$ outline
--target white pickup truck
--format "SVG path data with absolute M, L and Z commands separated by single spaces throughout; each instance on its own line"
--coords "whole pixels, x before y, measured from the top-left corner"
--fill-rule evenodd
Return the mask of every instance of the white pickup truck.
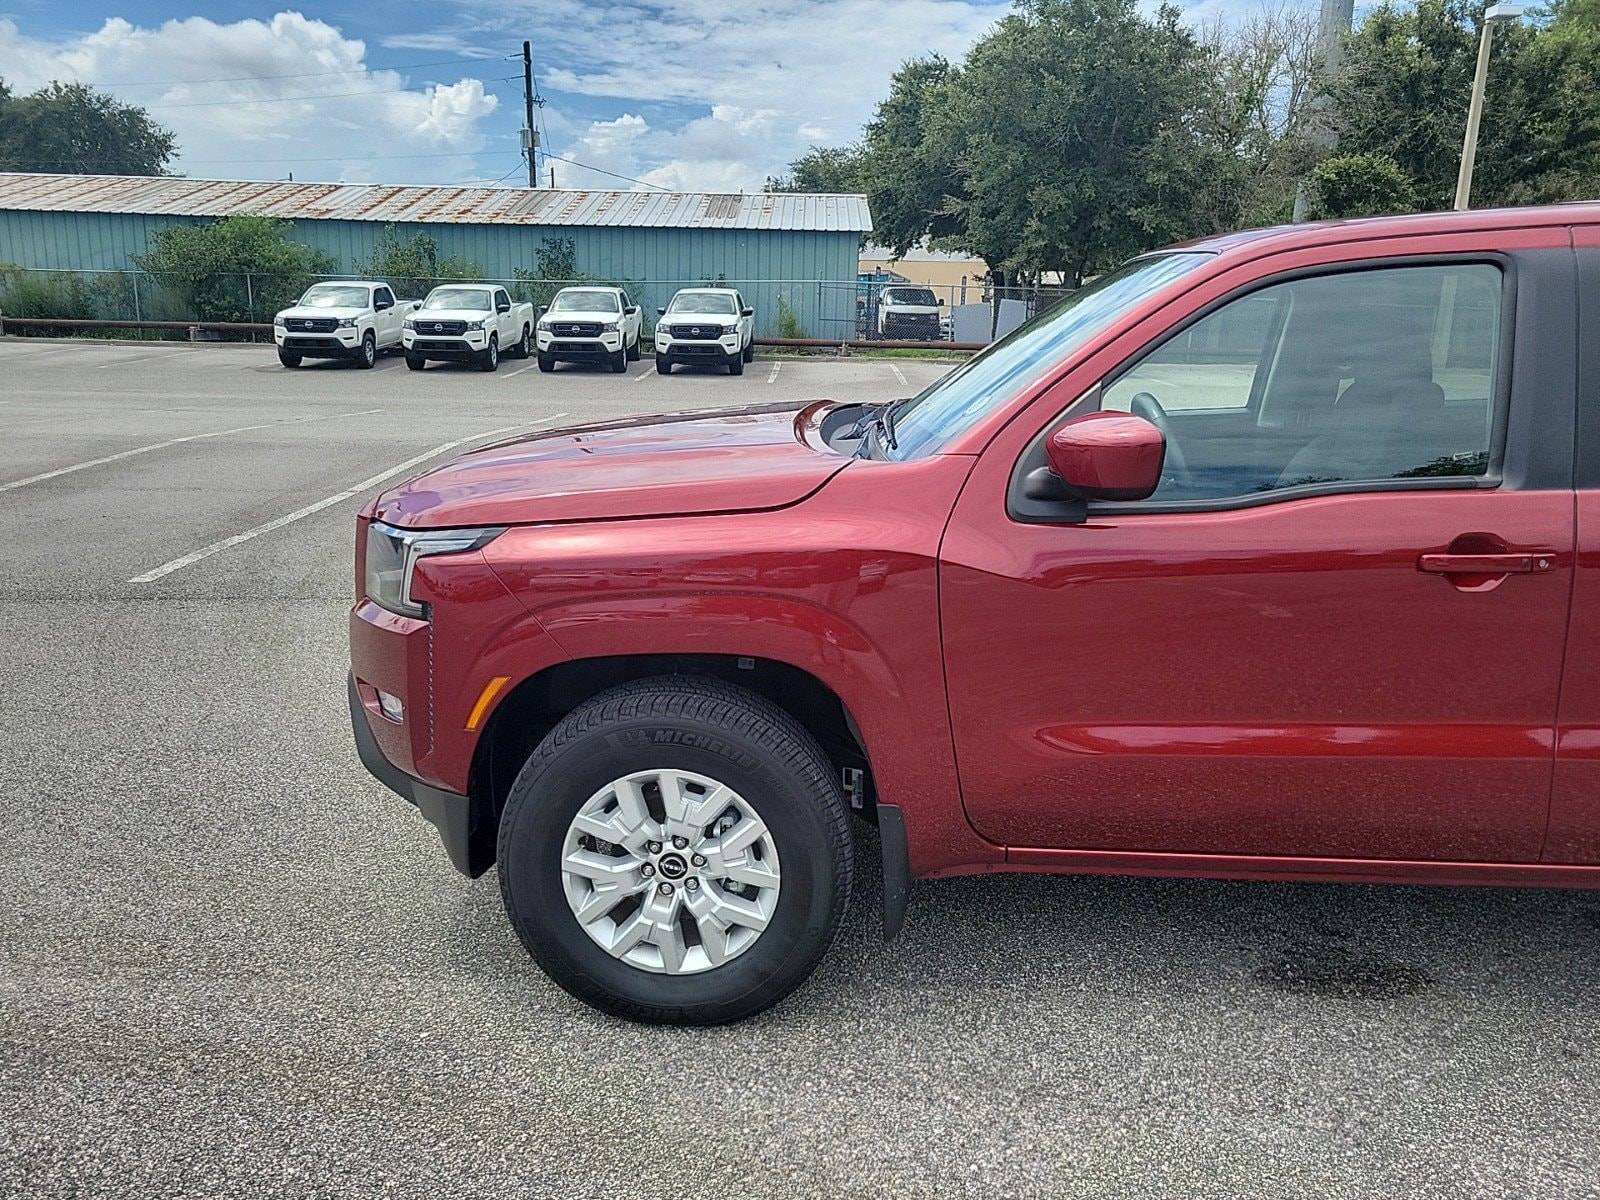
M 531 353 L 534 312 L 530 303 L 513 303 L 503 286 L 484 283 L 450 283 L 434 287 L 417 310 L 405 316 L 402 335 L 407 367 L 421 371 L 429 360 L 470 362 L 487 372 L 496 371 L 502 351 L 512 357 L 525 358 Z
M 623 288 L 608 286 L 565 287 L 556 294 L 538 322 L 536 333 L 539 368 L 545 372 L 553 371 L 558 361 L 605 362 L 612 372 L 625 373 L 627 362 L 639 360 L 642 334 L 642 314 Z
M 389 285 L 375 281 L 330 281 L 312 285 L 293 306 L 274 316 L 274 337 L 280 362 L 286 368 L 299 367 L 305 358 L 345 358 L 365 369 L 373 367 L 379 352 L 401 346 L 403 316 L 417 307 L 418 301 L 398 301 Z

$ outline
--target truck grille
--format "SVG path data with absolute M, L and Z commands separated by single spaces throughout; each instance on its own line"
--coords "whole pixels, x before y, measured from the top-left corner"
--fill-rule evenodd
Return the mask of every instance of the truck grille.
M 330 333 L 335 331 L 337 327 L 337 318 L 287 318 L 285 322 L 285 328 L 296 332 L 317 333 Z
M 901 338 L 935 340 L 940 338 L 940 320 L 937 314 L 890 314 L 885 314 L 885 332 Z
M 466 332 L 465 322 L 457 320 L 434 320 L 418 317 L 415 321 L 415 332 L 439 335 L 458 336 Z
M 552 323 L 551 332 L 560 337 L 599 337 L 602 331 L 600 323 L 570 322 Z
M 719 338 L 723 335 L 724 327 L 720 325 L 701 324 L 697 325 L 676 325 L 671 328 L 670 335 L 675 338 L 681 338 L 705 340 L 714 340 Z

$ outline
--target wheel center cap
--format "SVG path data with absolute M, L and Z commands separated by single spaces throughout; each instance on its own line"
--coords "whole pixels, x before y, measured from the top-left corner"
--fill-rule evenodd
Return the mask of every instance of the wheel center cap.
M 682 878 L 688 873 L 688 865 L 686 861 L 681 855 L 674 853 L 668 853 L 660 859 L 658 868 L 662 877 L 669 880 L 677 880 Z

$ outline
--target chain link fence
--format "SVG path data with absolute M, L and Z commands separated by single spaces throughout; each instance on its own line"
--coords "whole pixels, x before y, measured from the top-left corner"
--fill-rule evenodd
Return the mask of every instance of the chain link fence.
M 983 284 L 919 285 L 888 278 L 859 277 L 855 282 L 831 280 L 733 280 L 721 279 L 629 280 L 592 279 L 552 280 L 522 276 L 481 281 L 503 285 L 516 300 L 543 306 L 563 287 L 597 283 L 621 286 L 643 310 L 647 335 L 653 330 L 657 313 L 681 287 L 735 287 L 756 311 L 756 336 L 798 339 L 988 343 L 1070 294 L 1070 290 L 1045 286 L 996 289 Z M 0 318 L 270 324 L 275 313 L 291 305 L 317 278 L 354 279 L 361 276 L 288 276 L 260 273 L 198 273 L 183 278 L 134 270 L 72 271 L 0 266 Z M 421 299 L 433 286 L 460 278 L 380 277 L 404 300 Z M 193 335 L 182 329 L 94 330 L 88 336 L 181 340 Z M 81 330 L 65 325 L 14 327 L 12 333 L 42 336 L 81 334 Z M 267 334 L 208 332 L 205 336 L 260 340 Z

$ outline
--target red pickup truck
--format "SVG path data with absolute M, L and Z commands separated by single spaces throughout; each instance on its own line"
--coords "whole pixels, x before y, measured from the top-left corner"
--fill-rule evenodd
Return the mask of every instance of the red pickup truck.
M 362 761 L 437 826 L 454 865 L 474 877 L 496 862 L 507 912 L 529 951 L 560 984 L 585 1001 L 634 1020 L 713 1024 L 758 1012 L 801 984 L 830 943 L 850 896 L 854 856 L 882 855 L 885 935 L 900 927 L 910 879 L 1000 871 L 1600 886 L 1600 205 L 1407 217 L 1248 232 L 1145 255 L 1109 273 L 908 399 L 870 407 L 844 399 L 636 419 L 544 433 L 466 454 L 380 496 L 359 516 L 350 701 Z

